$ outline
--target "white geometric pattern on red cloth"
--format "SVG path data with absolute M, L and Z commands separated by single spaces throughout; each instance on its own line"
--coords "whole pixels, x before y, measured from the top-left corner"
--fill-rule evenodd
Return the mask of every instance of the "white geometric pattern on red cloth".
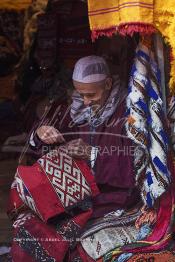
M 26 212 L 28 213 L 23 213 L 19 215 L 15 221 L 12 226 L 15 228 L 21 227 L 26 221 L 34 217 L 36 217 L 30 212 Z
M 78 167 L 73 159 L 60 150 L 52 150 L 52 151 L 42 157 L 37 161 L 41 165 L 45 172 L 49 180 L 52 184 L 64 207 L 68 207 L 74 205 L 78 202 L 82 200 L 83 200 L 91 195 L 91 191 L 90 187 L 86 181 L 81 171 Z
M 23 181 L 20 176 L 18 172 L 18 169 L 17 172 L 15 176 L 16 186 L 17 184 L 17 190 L 19 194 L 20 197 L 25 204 L 32 210 L 41 217 L 41 216 L 36 207 L 35 201 L 34 200 L 32 196 L 24 184 Z

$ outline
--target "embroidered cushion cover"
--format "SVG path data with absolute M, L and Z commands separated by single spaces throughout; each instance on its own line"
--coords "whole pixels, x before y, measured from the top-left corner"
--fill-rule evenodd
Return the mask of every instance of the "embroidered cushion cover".
M 44 221 L 48 221 L 48 219 L 76 207 L 83 201 L 90 199 L 98 194 L 98 189 L 96 185 L 94 177 L 92 174 L 90 169 L 84 161 L 80 160 L 75 160 L 67 155 L 62 150 L 56 149 L 58 150 L 53 150 L 47 154 L 43 156 L 32 166 L 19 166 L 15 177 L 17 184 L 17 190 L 22 201 L 40 217 Z

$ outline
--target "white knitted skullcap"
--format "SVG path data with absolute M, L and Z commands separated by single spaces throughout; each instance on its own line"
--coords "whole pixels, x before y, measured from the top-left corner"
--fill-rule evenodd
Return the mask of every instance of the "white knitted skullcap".
M 98 56 L 93 55 L 91 56 L 83 57 L 76 62 L 73 73 L 72 79 L 78 82 L 85 83 L 89 83 L 98 82 L 104 80 L 108 75 L 109 77 L 109 69 L 107 64 L 103 58 Z

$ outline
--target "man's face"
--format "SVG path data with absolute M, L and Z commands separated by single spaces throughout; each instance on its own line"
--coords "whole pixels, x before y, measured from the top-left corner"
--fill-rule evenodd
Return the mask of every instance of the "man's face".
M 95 105 L 101 107 L 103 106 L 106 100 L 109 95 L 112 84 L 112 80 L 110 78 L 106 78 L 105 80 L 99 82 L 91 83 L 82 83 L 75 81 L 73 81 L 74 86 L 76 90 L 81 96 L 83 99 L 85 107 L 86 106 L 91 106 Z

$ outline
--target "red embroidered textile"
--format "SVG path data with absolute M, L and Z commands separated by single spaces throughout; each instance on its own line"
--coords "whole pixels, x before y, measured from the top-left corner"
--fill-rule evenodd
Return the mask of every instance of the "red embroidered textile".
M 35 165 L 31 166 L 20 166 L 18 167 L 15 179 L 17 185 L 17 189 L 19 196 L 25 205 L 27 206 L 44 221 L 47 222 L 51 218 L 62 213 L 67 212 L 78 206 L 80 202 L 90 199 L 98 194 L 98 189 L 95 183 L 94 178 L 89 168 L 84 161 L 76 161 L 67 155 L 63 151 L 57 150 L 53 150 L 39 159 Z
M 76 245 L 82 229 L 91 216 L 92 212 L 91 203 L 91 199 L 99 193 L 93 175 L 91 171 L 84 161 L 74 160 L 62 151 L 55 149 L 42 157 L 32 166 L 19 166 L 15 177 L 15 181 L 12 185 L 8 209 L 8 214 L 16 220 L 13 225 L 14 229 L 14 239 L 11 252 L 14 261 L 44 261 L 45 258 L 49 261 L 55 261 L 62 262 L 69 248 Z M 21 212 L 23 207 L 25 212 Z M 37 214 L 41 220 L 36 216 Z

